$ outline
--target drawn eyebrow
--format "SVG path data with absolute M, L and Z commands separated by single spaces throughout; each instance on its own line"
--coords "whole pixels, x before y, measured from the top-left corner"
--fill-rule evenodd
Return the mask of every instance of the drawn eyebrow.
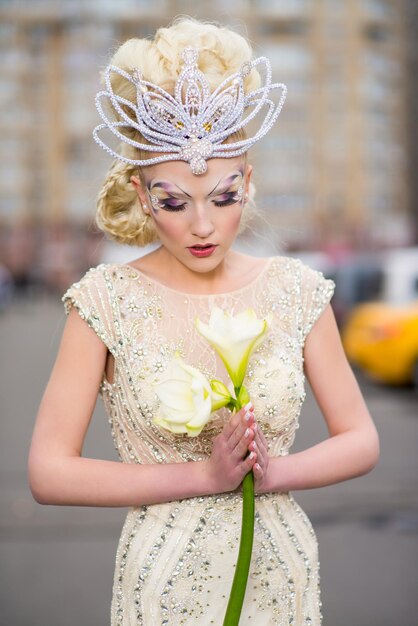
M 238 174 L 233 174 L 228 177 L 225 179 L 221 179 L 214 188 L 208 195 L 209 198 L 212 194 L 213 195 L 219 184 L 222 180 L 225 180 L 224 187 L 216 193 L 218 193 L 218 194 L 225 191 L 227 189 L 234 183 L 235 179 L 239 177 L 243 177 L 243 172 L 239 171 L 241 172 Z
M 166 181 L 157 181 L 152 184 L 147 185 L 149 191 L 156 188 L 162 188 L 164 191 L 180 195 L 173 190 L 172 192 L 173 187 L 177 187 L 183 194 L 189 198 L 192 197 L 180 187 L 177 185 L 172 185 Z M 240 176 L 243 177 L 243 173 L 240 169 L 238 174 L 233 174 L 229 176 L 225 179 L 220 179 L 212 190 L 207 197 L 212 196 L 218 187 L 220 183 L 224 180 L 225 184 L 222 190 L 223 191 L 229 187 L 233 184 L 234 180 Z M 221 193 L 221 189 L 217 193 Z

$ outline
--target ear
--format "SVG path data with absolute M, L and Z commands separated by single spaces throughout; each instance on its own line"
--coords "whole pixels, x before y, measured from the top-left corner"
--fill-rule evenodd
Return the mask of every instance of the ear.
M 251 164 L 247 164 L 247 166 L 245 174 L 245 193 L 249 193 L 249 187 L 252 174 L 253 170 L 253 166 Z
M 145 214 L 150 214 L 150 211 L 148 202 L 148 198 L 141 181 L 137 176 L 131 175 L 130 181 L 134 187 L 136 191 L 141 205 L 143 210 Z

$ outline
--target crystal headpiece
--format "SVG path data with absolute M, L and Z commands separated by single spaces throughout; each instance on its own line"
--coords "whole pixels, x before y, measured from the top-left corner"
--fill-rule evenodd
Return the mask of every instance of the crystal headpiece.
M 188 46 L 182 53 L 184 66 L 175 84 L 174 97 L 159 86 L 145 80 L 137 68 L 131 74 L 110 64 L 104 72 L 106 90 L 97 93 L 95 101 L 97 109 L 104 123 L 97 126 L 93 132 L 94 140 L 111 155 L 125 162 L 143 166 L 173 160 L 183 160 L 189 162 L 193 174 L 203 174 L 207 168 L 206 159 L 217 157 L 234 157 L 243 153 L 268 132 L 278 117 L 286 98 L 287 88 L 283 83 L 271 83 L 272 72 L 269 60 L 263 56 L 243 63 L 239 71 L 229 76 L 211 94 L 207 78 L 198 68 L 198 50 Z M 113 150 L 99 136 L 99 132 L 107 128 L 122 141 L 144 151 L 165 153 L 159 156 L 140 160 L 130 159 Z M 114 93 L 110 81 L 110 72 L 116 72 L 135 85 L 137 97 L 136 104 Z M 221 143 L 230 135 L 247 125 L 263 108 L 267 109 L 256 133 L 251 137 L 231 143 Z M 261 63 L 265 64 L 266 74 L 264 86 L 244 94 L 244 80 L 254 67 Z M 103 109 L 101 100 L 104 96 L 109 99 L 121 121 L 110 120 Z M 136 129 L 151 145 L 138 142 L 120 133 L 120 128 Z M 270 91 L 281 88 L 281 94 L 277 105 L 270 98 Z M 134 120 L 125 111 L 126 107 L 135 113 Z M 248 108 L 253 109 L 243 118 L 244 111 Z

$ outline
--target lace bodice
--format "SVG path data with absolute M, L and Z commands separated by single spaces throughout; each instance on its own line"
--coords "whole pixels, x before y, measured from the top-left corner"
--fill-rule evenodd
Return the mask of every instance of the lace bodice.
M 200 369 L 209 379 L 218 378 L 229 386 L 229 379 L 223 364 L 213 349 L 197 331 L 194 324 L 196 317 L 207 323 L 212 304 L 238 312 L 249 307 L 254 308 L 259 318 L 273 312 L 273 320 L 269 334 L 250 359 L 245 384 L 255 408 L 255 414 L 269 444 L 271 455 L 286 455 L 293 443 L 304 396 L 303 349 L 306 336 L 330 299 L 334 288 L 333 282 L 298 260 L 278 256 L 268 258 L 258 276 L 246 286 L 226 293 L 203 295 L 181 293 L 158 282 L 126 264 L 101 264 L 91 269 L 67 290 L 62 299 L 67 313 L 73 305 L 106 345 L 115 360 L 114 380 L 111 384 L 103 374 L 100 390 L 111 425 L 113 438 L 121 460 L 132 463 L 165 463 L 205 459 L 210 454 L 214 439 L 231 415 L 228 409 L 220 409 L 197 438 L 174 434 L 154 424 L 151 417 L 158 411 L 158 400 L 152 385 L 160 381 L 168 363 L 176 351 L 188 363 Z

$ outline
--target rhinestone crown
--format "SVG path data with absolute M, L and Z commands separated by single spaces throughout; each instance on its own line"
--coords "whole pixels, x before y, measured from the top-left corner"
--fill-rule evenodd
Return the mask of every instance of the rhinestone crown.
M 270 130 L 280 113 L 287 94 L 287 88 L 283 83 L 271 83 L 272 72 L 269 60 L 263 56 L 243 63 L 239 71 L 229 76 L 211 94 L 207 79 L 198 68 L 198 50 L 189 46 L 182 51 L 184 66 L 175 84 L 174 97 L 159 86 L 145 80 L 137 68 L 130 74 L 114 65 L 107 66 L 104 74 L 106 89 L 96 93 L 95 105 L 104 123 L 97 126 L 93 131 L 94 140 L 107 152 L 118 159 L 132 164 L 144 166 L 171 160 L 183 160 L 189 162 L 193 174 L 203 174 L 207 168 L 206 160 L 215 157 L 234 157 L 243 153 Z M 122 141 L 144 151 L 165 153 L 159 156 L 140 160 L 130 159 L 116 152 L 99 137 L 99 132 L 107 128 Z M 110 72 L 116 72 L 135 85 L 137 97 L 136 104 L 114 93 L 110 81 Z M 228 136 L 242 128 L 258 115 L 263 107 L 267 109 L 254 135 L 243 140 L 230 143 L 222 143 Z M 244 94 L 244 79 L 257 64 L 264 64 L 266 72 L 265 82 L 262 87 Z M 108 98 L 122 121 L 110 120 L 102 106 L 102 97 Z M 136 129 L 151 145 L 139 143 L 120 132 L 120 128 Z M 281 94 L 277 105 L 269 98 L 271 90 L 281 88 Z M 128 116 L 122 106 L 135 112 L 135 120 Z M 253 109 L 244 117 L 244 111 L 248 108 Z

